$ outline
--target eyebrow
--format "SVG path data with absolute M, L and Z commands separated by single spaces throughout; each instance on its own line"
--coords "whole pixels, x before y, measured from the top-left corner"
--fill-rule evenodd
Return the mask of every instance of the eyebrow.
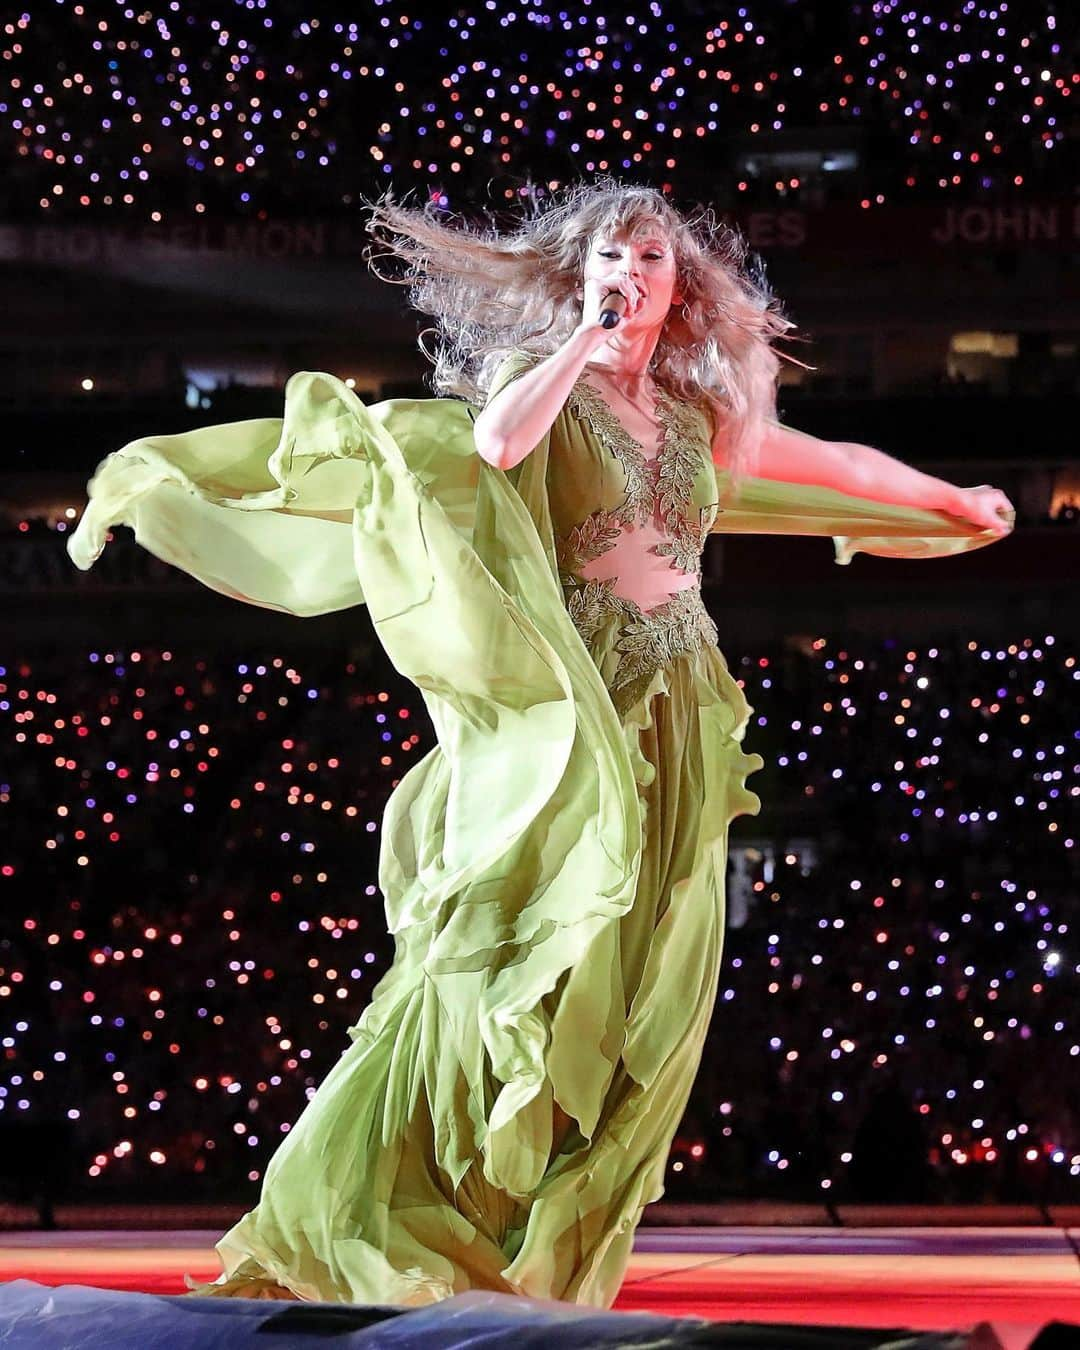
M 658 236 L 649 236 L 642 240 L 637 241 L 643 246 L 659 247 L 661 249 L 667 249 L 669 244 Z M 609 245 L 618 247 L 622 245 L 625 241 L 609 235 L 601 235 L 598 240 L 598 245 Z

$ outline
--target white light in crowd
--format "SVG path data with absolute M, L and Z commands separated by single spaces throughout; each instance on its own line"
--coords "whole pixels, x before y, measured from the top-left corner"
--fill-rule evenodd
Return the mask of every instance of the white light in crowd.
M 86 377 L 81 382 L 81 386 L 84 391 L 91 391 L 94 387 L 94 382 L 92 378 Z

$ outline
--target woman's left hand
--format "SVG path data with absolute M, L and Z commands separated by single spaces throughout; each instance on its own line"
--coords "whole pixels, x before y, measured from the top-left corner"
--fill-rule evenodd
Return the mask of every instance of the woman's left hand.
M 1015 508 L 1005 493 L 988 485 L 981 486 L 957 489 L 957 503 L 952 513 L 983 528 L 991 529 L 1002 535 L 1008 534 L 1015 524 Z

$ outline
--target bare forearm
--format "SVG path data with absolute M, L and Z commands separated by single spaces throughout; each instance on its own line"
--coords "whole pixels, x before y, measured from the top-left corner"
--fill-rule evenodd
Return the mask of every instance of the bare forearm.
M 585 364 L 597 346 L 596 335 L 580 328 L 557 351 L 517 378 L 493 398 L 477 416 L 474 426 L 475 441 L 479 453 L 490 463 L 502 469 L 509 469 L 526 457 L 545 436 L 568 397 Z
M 851 495 L 893 504 L 963 514 L 961 490 L 953 484 L 924 473 L 883 452 L 863 444 L 822 439 L 772 420 L 767 426 L 760 448 L 758 470 L 761 476 L 789 482 L 820 485 Z
M 821 486 L 854 496 L 896 505 L 941 511 L 1003 536 L 1013 528 L 1015 510 L 1005 493 L 986 485 L 964 488 L 922 472 L 881 451 L 861 444 L 824 440 L 771 420 L 767 425 L 760 444 L 756 472 L 761 478 Z M 717 462 L 725 462 L 726 447 L 720 442 L 712 449 Z
M 841 488 L 847 492 L 873 500 L 957 514 L 963 513 L 957 485 L 918 470 L 879 450 L 857 443 L 840 443 L 849 463 L 848 484 Z

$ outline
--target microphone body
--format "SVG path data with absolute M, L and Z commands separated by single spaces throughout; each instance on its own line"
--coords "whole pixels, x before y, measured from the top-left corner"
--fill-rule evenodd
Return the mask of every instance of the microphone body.
M 625 312 L 627 307 L 626 297 L 620 292 L 610 292 L 605 298 L 599 316 L 599 322 L 604 329 L 611 330 L 616 326 Z

